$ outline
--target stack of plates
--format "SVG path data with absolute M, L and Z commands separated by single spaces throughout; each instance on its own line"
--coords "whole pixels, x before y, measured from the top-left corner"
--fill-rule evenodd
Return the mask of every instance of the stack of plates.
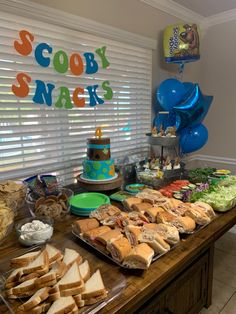
M 83 193 L 76 195 L 73 197 L 71 197 L 69 202 L 70 204 L 70 209 L 71 213 L 72 213 L 79 216 L 89 216 L 90 212 L 96 209 L 100 206 L 104 204 L 110 204 L 110 200 L 109 197 L 104 194 L 100 193 L 97 193 L 90 192 L 86 193 Z

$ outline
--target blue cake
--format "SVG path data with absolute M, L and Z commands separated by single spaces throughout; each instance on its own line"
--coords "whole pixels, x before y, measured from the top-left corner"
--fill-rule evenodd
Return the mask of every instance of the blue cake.
M 110 138 L 91 138 L 87 140 L 87 159 L 83 161 L 83 178 L 93 180 L 106 180 L 114 178 L 115 176 L 114 159 L 111 158 L 110 149 Z

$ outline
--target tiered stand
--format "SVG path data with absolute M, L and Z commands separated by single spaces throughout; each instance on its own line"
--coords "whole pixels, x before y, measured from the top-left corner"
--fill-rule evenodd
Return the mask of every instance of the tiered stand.
M 116 178 L 109 180 L 101 180 L 97 181 L 93 180 L 90 181 L 90 180 L 83 179 L 82 174 L 81 174 L 77 176 L 77 181 L 80 186 L 88 191 L 107 191 L 115 189 L 121 187 L 121 186 L 123 182 L 122 177 L 119 173 L 118 176 Z

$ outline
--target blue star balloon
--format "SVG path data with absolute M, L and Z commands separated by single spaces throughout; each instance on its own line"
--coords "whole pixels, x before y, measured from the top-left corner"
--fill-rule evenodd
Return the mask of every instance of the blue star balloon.
M 213 99 L 213 96 L 205 96 L 202 94 L 198 84 L 193 84 L 193 88 L 189 90 L 185 99 L 173 108 L 173 110 L 176 114 L 176 127 L 178 131 L 183 129 L 183 128 L 196 126 L 197 125 L 201 123 L 205 117 L 209 109 Z

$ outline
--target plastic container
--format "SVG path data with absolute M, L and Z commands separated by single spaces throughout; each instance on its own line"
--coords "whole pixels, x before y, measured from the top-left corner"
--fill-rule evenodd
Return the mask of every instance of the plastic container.
M 58 196 L 53 195 L 45 197 L 40 197 L 42 198 L 35 197 L 33 193 L 28 193 L 25 200 L 31 215 L 34 217 L 37 216 L 41 216 L 48 217 L 53 219 L 58 220 L 62 219 L 67 214 L 70 212 L 70 204 L 69 202 L 71 197 L 74 196 L 74 192 L 71 190 L 67 188 L 60 188 L 60 192 Z
M 29 246 L 42 244 L 50 240 L 53 234 L 53 220 L 49 218 L 43 217 L 29 217 L 31 218 L 26 218 L 19 221 L 15 226 L 18 237 L 19 242 L 25 246 Z

